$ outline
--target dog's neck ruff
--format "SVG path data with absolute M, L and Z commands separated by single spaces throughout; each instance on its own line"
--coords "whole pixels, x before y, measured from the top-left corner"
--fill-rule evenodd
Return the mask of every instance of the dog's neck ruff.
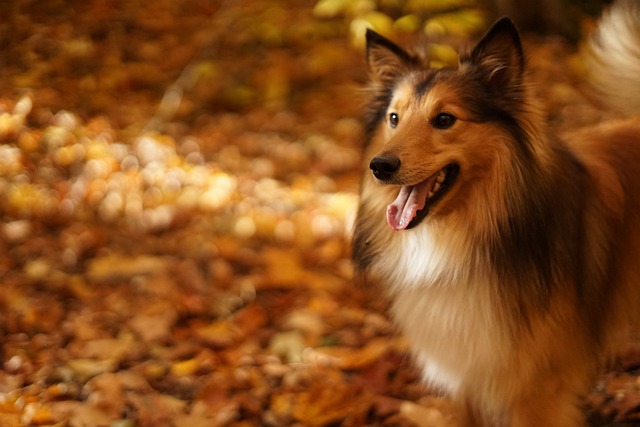
M 471 263 L 463 261 L 467 257 L 467 253 L 460 253 L 455 249 L 465 247 L 456 235 L 459 233 L 448 234 L 449 238 L 447 241 L 437 238 L 438 230 L 443 224 L 439 224 L 435 221 L 430 221 L 405 233 L 394 233 L 393 237 L 383 256 L 373 265 L 371 273 L 375 276 L 381 277 L 394 288 L 417 288 L 427 286 L 446 286 L 450 283 L 454 283 L 469 276 L 468 269 Z

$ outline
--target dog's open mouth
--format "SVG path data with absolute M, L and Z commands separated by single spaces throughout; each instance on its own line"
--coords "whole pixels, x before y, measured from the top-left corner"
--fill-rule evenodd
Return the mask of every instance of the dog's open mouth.
M 408 186 L 402 186 L 397 197 L 387 208 L 386 215 L 389 226 L 393 229 L 397 231 L 413 228 L 421 222 L 427 215 L 431 206 L 439 200 L 446 193 L 457 176 L 459 168 L 456 164 L 449 164 L 438 172 L 425 180 L 417 184 Z

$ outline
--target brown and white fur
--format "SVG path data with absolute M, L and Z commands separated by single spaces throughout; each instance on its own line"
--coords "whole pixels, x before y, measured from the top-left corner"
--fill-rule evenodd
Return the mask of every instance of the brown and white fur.
M 409 341 L 425 381 L 451 395 L 460 410 L 460 426 L 566 427 L 584 425 L 580 399 L 589 391 L 596 375 L 640 313 L 640 116 L 600 125 L 562 140 L 552 133 L 529 83 L 518 30 L 504 17 L 468 52 L 461 54 L 458 69 L 430 69 L 426 61 L 370 30 L 367 34 L 367 58 L 372 77 L 366 123 L 366 138 L 359 208 L 354 231 L 353 256 L 356 270 L 367 283 L 381 284 L 391 298 L 391 314 Z M 639 44 L 626 52 L 626 62 L 640 66 Z M 640 88 L 640 75 L 616 70 L 626 76 L 636 94 Z M 628 0 L 620 6 L 640 18 L 638 4 Z M 631 19 L 624 25 L 639 25 L 640 19 Z M 606 55 L 594 53 L 606 65 Z

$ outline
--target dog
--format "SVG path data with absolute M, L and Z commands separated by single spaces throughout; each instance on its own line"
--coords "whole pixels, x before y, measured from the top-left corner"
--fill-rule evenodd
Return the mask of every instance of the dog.
M 366 59 L 371 73 L 364 124 L 365 134 L 360 195 L 352 242 L 354 269 L 363 282 L 379 285 L 389 297 L 391 315 L 409 343 L 424 382 L 451 396 L 460 426 L 567 427 L 585 425 L 581 399 L 590 391 L 599 372 L 612 360 L 616 349 L 637 323 L 640 310 L 640 115 L 621 118 L 561 138 L 553 133 L 530 81 L 519 33 L 508 17 L 498 20 L 474 47 L 460 53 L 458 68 L 431 69 L 426 59 L 367 29 Z M 601 22 L 591 54 L 599 83 L 626 85 L 627 107 L 640 100 L 640 42 L 626 39 L 640 30 L 640 3 L 621 0 Z M 607 63 L 609 52 L 601 43 L 616 46 L 618 58 L 629 70 Z

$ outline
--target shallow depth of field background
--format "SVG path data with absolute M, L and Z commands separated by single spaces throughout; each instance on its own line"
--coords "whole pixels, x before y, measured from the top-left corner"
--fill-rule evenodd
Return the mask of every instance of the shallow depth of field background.
M 363 33 L 368 26 L 399 42 L 423 45 L 436 67 L 455 65 L 457 48 L 483 33 L 496 13 L 471 0 L 413 0 L 231 1 L 18 0 L 0 4 L 0 404 L 0 426 L 289 426 L 421 426 L 444 425 L 451 417 L 446 400 L 420 385 L 406 352 L 407 346 L 387 319 L 382 292 L 355 284 L 350 263 L 349 237 L 356 206 L 363 131 L 359 120 L 367 74 L 364 58 Z M 601 2 L 556 1 L 563 18 L 525 36 L 525 46 L 553 127 L 562 132 L 609 117 L 583 82 L 580 45 L 602 6 Z M 629 422 L 639 418 L 640 397 L 633 356 L 601 381 L 589 400 L 589 411 L 597 422 Z

